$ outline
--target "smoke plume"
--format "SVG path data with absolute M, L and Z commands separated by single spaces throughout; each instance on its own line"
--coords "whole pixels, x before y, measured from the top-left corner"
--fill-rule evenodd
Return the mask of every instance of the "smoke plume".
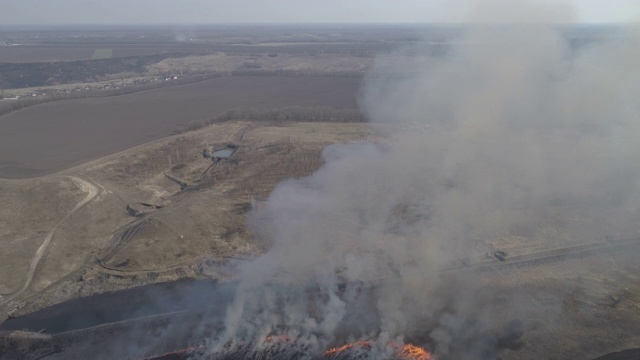
M 516 21 L 526 15 L 537 24 L 489 25 L 496 21 L 492 8 L 482 8 L 472 22 L 480 23 L 452 41 L 445 57 L 427 57 L 427 43 L 378 59 L 362 89 L 361 106 L 377 131 L 385 134 L 387 141 L 380 143 L 363 142 L 331 145 L 322 152 L 325 165 L 308 178 L 287 180 L 276 187 L 264 205 L 252 212 L 248 224 L 258 239 L 273 245 L 268 253 L 241 269 L 237 294 L 226 315 L 224 334 L 212 341 L 216 353 L 233 343 L 260 343 L 273 334 L 285 334 L 317 355 L 328 347 L 346 340 L 375 339 L 374 354 L 389 356 L 385 346 L 391 341 L 424 341 L 438 356 L 464 358 L 493 358 L 504 342 L 522 331 L 520 322 L 507 322 L 498 330 L 482 313 L 484 304 L 475 301 L 474 273 L 441 275 L 438 270 L 482 258 L 494 239 L 517 239 L 521 242 L 547 240 L 550 248 L 598 240 L 605 236 L 636 236 L 639 203 L 640 104 L 637 100 L 640 88 L 640 39 L 631 28 L 615 36 L 615 40 L 574 47 L 560 27 L 541 24 L 562 21 L 571 11 L 537 6 L 525 8 L 518 2 Z

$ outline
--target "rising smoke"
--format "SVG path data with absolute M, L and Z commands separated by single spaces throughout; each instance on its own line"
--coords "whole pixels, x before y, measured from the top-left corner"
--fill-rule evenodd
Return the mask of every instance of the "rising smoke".
M 547 239 L 550 248 L 597 240 L 603 237 L 638 235 L 632 223 L 639 219 L 640 102 L 640 37 L 628 28 L 614 39 L 573 48 L 560 27 L 543 24 L 545 19 L 561 23 L 570 10 L 538 5 L 528 8 L 518 1 L 517 20 L 532 19 L 538 23 L 494 26 L 495 13 L 482 6 L 473 22 L 480 23 L 455 40 L 445 57 L 425 57 L 427 43 L 379 59 L 362 89 L 361 106 L 378 131 L 387 135 L 385 143 L 354 143 L 331 145 L 323 151 L 324 166 L 308 178 L 285 181 L 277 186 L 263 206 L 252 212 L 248 223 L 257 238 L 273 245 L 268 253 L 241 269 L 237 294 L 226 315 L 224 335 L 212 340 L 212 351 L 220 352 L 231 343 L 259 343 L 272 334 L 286 334 L 316 355 L 342 340 L 375 339 L 380 358 L 386 357 L 385 343 L 411 338 L 428 342 L 436 355 L 464 358 L 492 358 L 508 337 L 521 331 L 518 321 L 509 323 L 504 336 L 492 329 L 491 321 L 479 315 L 484 304 L 474 302 L 474 273 L 438 277 L 438 269 L 482 257 L 488 243 L 497 238 L 518 238 L 522 242 Z M 380 285 L 373 288 L 366 287 L 373 281 Z

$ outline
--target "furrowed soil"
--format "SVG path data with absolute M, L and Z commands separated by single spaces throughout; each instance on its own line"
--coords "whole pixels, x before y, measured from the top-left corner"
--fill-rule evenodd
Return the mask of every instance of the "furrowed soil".
M 274 108 L 290 106 L 317 107 L 328 107 L 336 109 L 355 109 L 360 79 L 344 77 L 294 77 L 255 76 L 251 77 L 226 77 L 121 96 L 67 100 L 38 105 L 0 117 L 0 178 L 27 178 L 41 176 L 53 173 L 155 140 L 206 124 L 211 119 L 228 109 L 239 107 Z

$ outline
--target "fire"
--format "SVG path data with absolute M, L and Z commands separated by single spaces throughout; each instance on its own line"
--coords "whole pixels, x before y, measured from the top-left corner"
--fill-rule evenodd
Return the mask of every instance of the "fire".
M 400 357 L 404 360 L 431 360 L 432 358 L 430 353 L 423 348 L 416 346 L 412 344 L 407 344 L 403 346 L 400 352 Z
M 293 340 L 292 338 L 286 335 L 271 335 L 273 336 L 268 336 L 265 338 L 265 342 L 275 343 L 288 342 L 292 342 Z
M 397 351 L 397 356 L 402 360 L 433 360 L 431 353 L 421 347 L 411 344 L 407 344 L 401 345 L 394 342 L 389 342 L 387 346 L 392 348 Z M 368 350 L 373 347 L 372 342 L 368 340 L 360 340 L 355 342 L 346 344 L 339 347 L 331 348 L 324 352 L 324 356 L 327 357 L 335 356 L 351 349 L 358 348 Z M 206 349 L 206 346 L 196 346 L 149 357 L 141 358 L 138 360 L 152 360 L 169 356 L 181 355 L 196 350 Z M 285 335 L 272 335 L 266 337 L 264 343 L 289 343 L 295 341 L 292 337 Z
M 411 344 L 400 345 L 391 341 L 388 346 L 396 350 L 399 358 L 403 360 L 432 360 L 432 356 L 428 351 L 421 347 Z M 368 339 L 363 341 L 358 341 L 329 349 L 323 354 L 326 356 L 333 356 L 357 347 L 359 348 L 370 349 L 372 348 L 372 343 Z
M 368 349 L 372 348 L 371 343 L 371 342 L 367 340 L 368 341 L 358 341 L 344 345 L 339 347 L 335 347 L 325 351 L 324 355 L 327 356 L 333 356 L 341 353 L 347 350 L 357 347 Z

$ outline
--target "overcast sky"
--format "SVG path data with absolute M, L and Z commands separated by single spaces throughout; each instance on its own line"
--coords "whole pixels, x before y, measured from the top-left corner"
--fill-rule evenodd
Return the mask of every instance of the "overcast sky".
M 327 23 L 412 23 L 457 22 L 464 20 L 470 3 L 476 4 L 485 0 L 0 0 L 0 25 L 21 24 L 162 24 L 257 23 L 302 23 L 306 22 Z M 570 22 L 595 23 L 625 22 L 640 19 L 640 0 L 544 0 L 545 2 L 570 4 L 573 8 Z M 499 0 L 517 3 L 524 0 Z

